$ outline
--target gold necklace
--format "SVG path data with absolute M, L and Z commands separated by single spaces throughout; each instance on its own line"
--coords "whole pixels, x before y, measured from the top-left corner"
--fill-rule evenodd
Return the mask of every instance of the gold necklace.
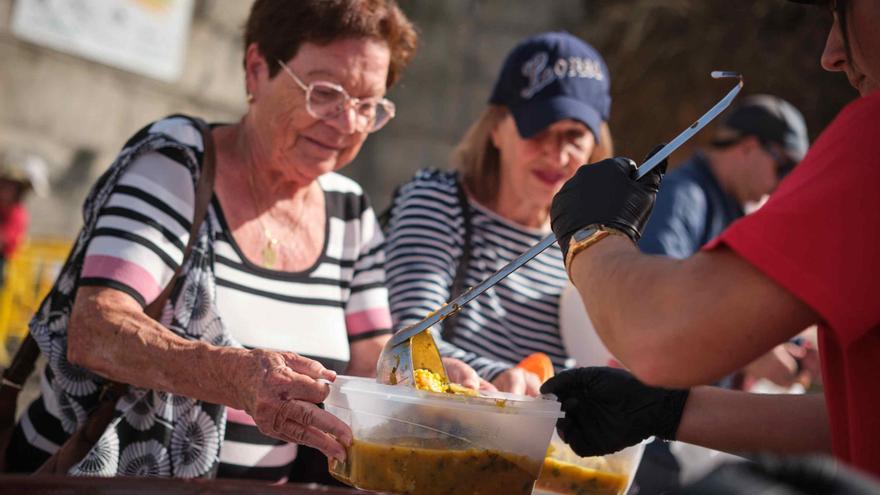
M 253 174 L 250 174 L 248 182 L 252 200 L 257 218 L 266 239 L 266 243 L 261 250 L 261 263 L 263 267 L 271 269 L 274 268 L 277 261 L 277 247 L 279 244 L 279 240 L 273 236 L 270 230 L 264 225 L 260 212 L 254 187 L 254 183 Z M 294 229 L 301 223 L 306 207 L 311 188 L 309 188 L 306 192 L 302 202 L 299 214 L 296 220 L 290 228 Z

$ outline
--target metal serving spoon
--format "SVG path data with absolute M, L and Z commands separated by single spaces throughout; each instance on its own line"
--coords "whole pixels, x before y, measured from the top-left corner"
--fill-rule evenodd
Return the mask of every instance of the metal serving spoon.
M 442 382 L 448 383 L 448 379 L 434 340 L 428 329 L 448 317 L 458 312 L 462 307 L 542 252 L 556 241 L 556 235 L 551 233 L 530 249 L 513 260 L 476 286 L 469 289 L 431 314 L 421 321 L 399 331 L 386 343 L 379 357 L 377 365 L 377 381 L 386 384 L 415 384 L 414 371 L 418 369 L 426 369 L 438 374 Z M 738 83 L 706 113 L 652 156 L 638 168 L 637 178 L 641 178 L 669 156 L 673 152 L 727 108 L 743 87 L 743 79 L 739 73 L 727 71 L 714 71 L 710 74 L 712 78 L 738 78 Z

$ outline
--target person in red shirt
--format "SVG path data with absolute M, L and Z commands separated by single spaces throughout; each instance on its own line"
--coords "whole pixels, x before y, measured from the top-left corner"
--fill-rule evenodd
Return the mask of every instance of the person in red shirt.
M 3 276 L 7 262 L 16 252 L 25 238 L 29 221 L 29 216 L 24 204 L 24 199 L 32 189 L 42 196 L 47 185 L 45 175 L 45 166 L 40 159 L 33 156 L 9 152 L 5 152 L 0 157 L 0 286 L 2 286 Z
M 846 106 L 820 136 L 806 156 L 759 212 L 740 219 L 698 253 L 682 261 L 641 254 L 634 244 L 648 219 L 663 174 L 659 168 L 637 181 L 632 160 L 617 157 L 580 169 L 553 199 L 552 226 L 566 255 L 566 265 L 600 336 L 613 354 L 631 371 L 590 368 L 565 371 L 542 386 L 542 392 L 556 394 L 568 416 L 557 424 L 561 436 L 581 455 L 608 453 L 652 435 L 729 451 L 789 454 L 832 452 L 839 459 L 874 476 L 880 476 L 880 255 L 880 193 L 880 44 L 880 2 L 873 0 L 839 0 L 828 3 L 834 19 L 821 61 L 825 70 L 843 72 L 862 97 Z M 735 370 L 811 325 L 818 323 L 825 393 L 796 396 L 760 395 L 701 386 Z

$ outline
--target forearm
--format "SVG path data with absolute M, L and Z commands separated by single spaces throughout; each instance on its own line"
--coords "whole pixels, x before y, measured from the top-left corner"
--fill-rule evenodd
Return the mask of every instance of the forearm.
M 575 257 L 571 267 L 573 280 L 582 297 L 599 335 L 610 351 L 640 379 L 649 384 L 670 387 L 683 387 L 709 383 L 746 364 L 816 320 L 815 314 L 801 302 L 736 255 L 725 249 L 704 253 L 682 260 L 641 254 L 630 241 L 621 236 L 609 236 Z
M 270 368 L 272 363 L 244 349 L 216 347 L 206 343 L 181 338 L 145 314 L 131 297 L 122 292 L 111 289 L 86 287 L 79 290 L 69 326 L 68 357 L 71 363 L 84 367 L 105 378 L 139 387 L 154 389 L 242 409 L 246 406 L 241 394 L 243 377 L 261 376 L 260 367 Z
M 824 398 L 821 394 L 797 395 L 778 395 L 756 394 L 727 390 L 714 387 L 695 387 L 691 392 L 684 410 L 676 439 L 682 441 L 718 450 L 734 453 L 772 452 L 782 454 L 831 453 L 831 440 Z
M 591 246 L 588 250 L 574 258 L 571 267 L 572 280 L 581 295 L 599 336 L 611 352 L 641 380 L 652 385 L 671 386 L 688 386 L 700 383 L 669 383 L 663 368 L 665 363 L 685 362 L 683 354 L 689 350 L 694 337 L 687 335 L 688 331 L 681 319 L 687 317 L 696 320 L 704 309 L 690 301 L 680 285 L 683 277 L 675 270 L 683 265 L 682 261 L 669 258 L 641 254 L 629 240 L 619 236 L 611 236 Z M 706 352 L 712 352 L 705 347 L 701 348 Z M 708 382 L 710 377 L 700 377 Z

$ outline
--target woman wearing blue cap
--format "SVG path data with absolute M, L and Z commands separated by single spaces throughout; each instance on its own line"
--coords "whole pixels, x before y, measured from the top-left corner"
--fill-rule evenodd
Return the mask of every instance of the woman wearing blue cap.
M 553 196 L 581 165 L 611 156 L 611 137 L 606 123 L 610 112 L 609 74 L 603 59 L 590 45 L 565 32 L 538 34 L 519 43 L 506 58 L 485 110 L 464 136 L 451 158 L 456 171 L 423 170 L 400 188 L 389 212 L 386 267 L 394 325 L 399 328 L 414 323 L 468 287 L 478 283 L 549 233 L 549 210 Z M 503 391 L 536 395 L 541 383 L 537 375 L 514 365 L 536 351 L 548 355 L 556 371 L 562 369 L 568 357 L 559 334 L 558 309 L 560 294 L 568 282 L 560 249 L 554 246 L 477 299 L 453 319 L 447 319 L 441 332 L 435 332 L 442 356 L 460 359 L 445 362 L 451 379 L 476 386 L 478 376 Z

